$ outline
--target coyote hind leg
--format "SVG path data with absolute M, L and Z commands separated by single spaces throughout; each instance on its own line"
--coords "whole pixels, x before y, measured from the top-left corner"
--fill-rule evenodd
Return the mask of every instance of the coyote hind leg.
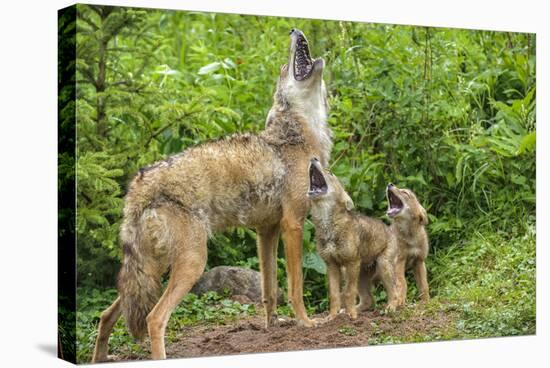
M 419 258 L 414 265 L 414 269 L 413 269 L 417 287 L 418 289 L 420 299 L 425 302 L 428 302 L 430 298 L 429 294 L 429 290 L 427 278 L 427 272 L 424 260 Z
M 187 215 L 176 216 L 172 213 L 166 216 L 169 234 L 169 239 L 172 256 L 170 264 L 171 272 L 167 287 L 157 303 L 146 318 L 148 331 L 151 343 L 151 359 L 166 359 L 164 338 L 165 330 L 169 319 L 173 311 L 203 273 L 207 258 L 207 231 L 201 222 Z
M 372 294 L 373 284 L 374 270 L 368 269 L 364 266 L 362 266 L 360 271 L 359 278 L 358 293 L 359 291 L 360 301 L 357 307 L 357 309 L 361 312 L 371 309 L 374 305 L 374 300 Z
M 120 298 L 119 296 L 112 305 L 101 314 L 95 348 L 92 359 L 92 363 L 102 362 L 107 360 L 108 348 L 108 342 L 110 334 L 112 333 L 113 327 L 119 318 L 122 312 Z

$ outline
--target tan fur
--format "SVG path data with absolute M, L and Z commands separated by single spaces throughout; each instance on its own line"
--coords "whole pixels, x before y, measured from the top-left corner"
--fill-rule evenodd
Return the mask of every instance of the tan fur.
M 294 78 L 294 59 L 298 43 L 306 39 L 299 30 L 291 34 L 289 65 L 282 68 L 274 99 L 264 131 L 257 135 L 236 135 L 194 147 L 141 170 L 131 183 L 127 194 L 120 237 L 124 248 L 124 259 L 118 282 L 119 298 L 101 315 L 93 362 L 104 361 L 107 357 L 109 336 L 117 319 L 123 313 L 131 332 L 138 337 L 144 335 L 146 328 L 151 340 L 152 359 L 165 359 L 164 333 L 170 315 L 180 301 L 202 274 L 207 258 L 207 238 L 210 233 L 237 226 L 253 227 L 257 229 L 263 300 L 266 311 L 266 327 L 275 323 L 277 294 L 276 265 L 277 244 L 280 230 L 284 241 L 287 269 L 289 298 L 299 323 L 306 326 L 315 324 L 307 316 L 303 302 L 302 277 L 302 248 L 303 224 L 309 208 L 309 200 L 303 195 L 307 190 L 308 164 L 310 156 L 319 157 L 326 165 L 331 151 L 330 132 L 326 123 L 327 107 L 322 75 L 324 61 L 316 60 L 308 79 L 299 81 Z M 170 270 L 169 284 L 159 299 L 161 275 Z
M 369 269 L 376 269 L 377 275 L 383 282 L 389 297 L 388 309 L 393 310 L 397 305 L 397 295 L 394 280 L 393 267 L 395 260 L 397 246 L 395 237 L 388 227 L 382 221 L 365 216 L 353 210 L 353 202 L 342 186 L 338 179 L 331 173 L 323 170 L 318 161 L 312 160 L 311 165 L 321 172 L 328 187 L 326 193 L 310 195 L 312 202 L 311 215 L 315 228 L 317 249 L 319 254 L 327 264 L 327 270 L 329 285 L 330 311 L 328 319 L 332 319 L 339 311 L 341 306 L 340 293 L 340 282 L 344 281 L 345 286 L 343 291 L 344 307 L 351 318 L 357 318 L 356 300 L 359 292 L 358 287 L 359 275 Z M 366 304 L 364 291 L 361 289 L 361 305 Z
M 395 255 L 394 270 L 397 298 L 397 307 L 403 306 L 406 302 L 407 286 L 405 276 L 405 272 L 408 267 L 412 268 L 420 295 L 421 300 L 429 301 L 429 293 L 425 260 L 428 254 L 429 246 L 427 233 L 425 229 L 428 219 L 426 211 L 420 204 L 415 194 L 410 189 L 400 189 L 391 184 L 387 187 L 388 204 L 390 192 L 398 198 L 403 204 L 402 210 L 393 217 L 393 221 L 389 228 L 396 240 L 396 251 L 388 250 L 384 253 Z M 360 284 L 365 295 L 360 309 L 369 309 L 373 303 L 371 292 L 373 285 L 380 280 L 377 270 L 369 270 L 360 275 Z
M 394 186 L 387 188 L 404 203 L 403 209 L 393 218 L 392 231 L 396 236 L 398 247 L 398 254 L 396 260 L 396 277 L 398 287 L 399 305 L 404 305 L 406 301 L 407 287 L 405 276 L 405 272 L 407 268 L 412 268 L 419 294 L 420 299 L 424 301 L 429 301 L 429 290 L 425 262 L 429 249 L 429 241 L 425 226 L 428 222 L 428 217 L 426 211 L 419 202 L 415 194 L 410 189 L 400 189 Z

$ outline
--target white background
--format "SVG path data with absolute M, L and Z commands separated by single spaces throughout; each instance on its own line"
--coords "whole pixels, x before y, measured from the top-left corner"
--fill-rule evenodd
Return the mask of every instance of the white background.
M 57 204 L 56 200 L 57 106 L 57 10 L 73 3 L 59 0 L 40 1 L 8 0 L 2 2 L 0 17 L 0 277 L 0 366 L 61 367 L 70 364 L 56 359 L 56 330 Z M 108 365 L 113 367 L 133 365 L 143 367 L 256 367 L 260 366 L 295 367 L 319 367 L 351 364 L 355 366 L 396 365 L 439 367 L 497 366 L 501 367 L 540 366 L 548 364 L 550 335 L 548 293 L 549 288 L 548 229 L 548 162 L 543 159 L 548 156 L 550 140 L 547 125 L 548 108 L 549 22 L 544 0 L 488 1 L 423 1 L 413 0 L 368 2 L 347 0 L 328 1 L 268 0 L 233 1 L 195 0 L 129 1 L 108 1 L 103 4 L 271 15 L 469 28 L 537 32 L 537 163 L 537 236 L 537 336 L 506 338 L 362 348 L 335 349 L 293 353 L 263 354 L 136 363 L 120 363 Z

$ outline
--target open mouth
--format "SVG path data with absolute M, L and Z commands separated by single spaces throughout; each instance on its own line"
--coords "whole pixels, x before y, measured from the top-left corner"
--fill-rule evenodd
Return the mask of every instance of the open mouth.
M 301 31 L 295 30 L 294 32 L 296 35 L 294 61 L 294 76 L 295 80 L 300 81 L 305 80 L 311 76 L 313 70 L 314 62 L 310 55 L 309 46 L 307 40 Z
M 387 191 L 388 207 L 387 213 L 389 217 L 395 217 L 403 208 L 403 203 L 399 197 L 393 193 L 392 189 L 388 187 Z
M 314 197 L 325 194 L 327 193 L 328 187 L 324 176 L 317 166 L 312 162 L 309 168 L 309 186 L 308 197 Z

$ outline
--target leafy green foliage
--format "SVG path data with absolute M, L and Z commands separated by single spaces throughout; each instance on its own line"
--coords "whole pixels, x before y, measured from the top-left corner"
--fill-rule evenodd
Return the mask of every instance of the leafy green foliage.
M 536 272 L 535 265 L 535 227 L 530 225 L 520 231 L 524 234 L 519 236 L 501 232 L 486 234 L 475 232 L 472 238 L 445 249 L 437 258 L 433 258 L 430 267 L 433 283 L 440 298 L 452 301 L 456 309 L 463 312 L 457 326 L 468 336 L 502 336 L 531 334 L 535 333 L 536 308 L 535 295 Z M 453 271 L 459 269 L 458 273 Z
M 140 167 L 196 144 L 235 132 L 256 132 L 262 130 L 281 64 L 286 63 L 289 28 L 301 28 L 310 40 L 313 55 L 324 57 L 327 63 L 325 76 L 331 108 L 329 122 L 335 136 L 330 169 L 341 179 L 360 211 L 380 218 L 387 207 L 384 188 L 389 181 L 414 190 L 429 213 L 431 254 L 428 267 L 435 300 L 451 299 L 460 314 L 460 331 L 472 336 L 534 333 L 535 162 L 536 136 L 535 35 L 526 34 L 280 18 L 78 5 L 77 36 L 77 192 L 78 282 L 82 289 L 113 287 L 121 255 L 117 235 L 127 183 Z M 254 231 L 247 229 L 236 229 L 210 238 L 208 267 L 236 264 L 258 269 Z M 323 311 L 328 307 L 325 268 L 315 251 L 314 227 L 306 220 L 304 235 L 304 294 L 309 313 Z M 280 245 L 278 265 L 279 285 L 286 287 L 284 253 Z M 208 319 L 208 313 L 185 303 L 190 315 Z M 81 348 L 94 339 L 80 335 Z M 391 337 L 381 337 L 379 342 L 400 341 Z M 107 305 L 93 305 L 97 314 Z M 287 306 L 280 306 L 280 313 L 289 314 Z M 78 321 L 89 327 L 90 321 Z

